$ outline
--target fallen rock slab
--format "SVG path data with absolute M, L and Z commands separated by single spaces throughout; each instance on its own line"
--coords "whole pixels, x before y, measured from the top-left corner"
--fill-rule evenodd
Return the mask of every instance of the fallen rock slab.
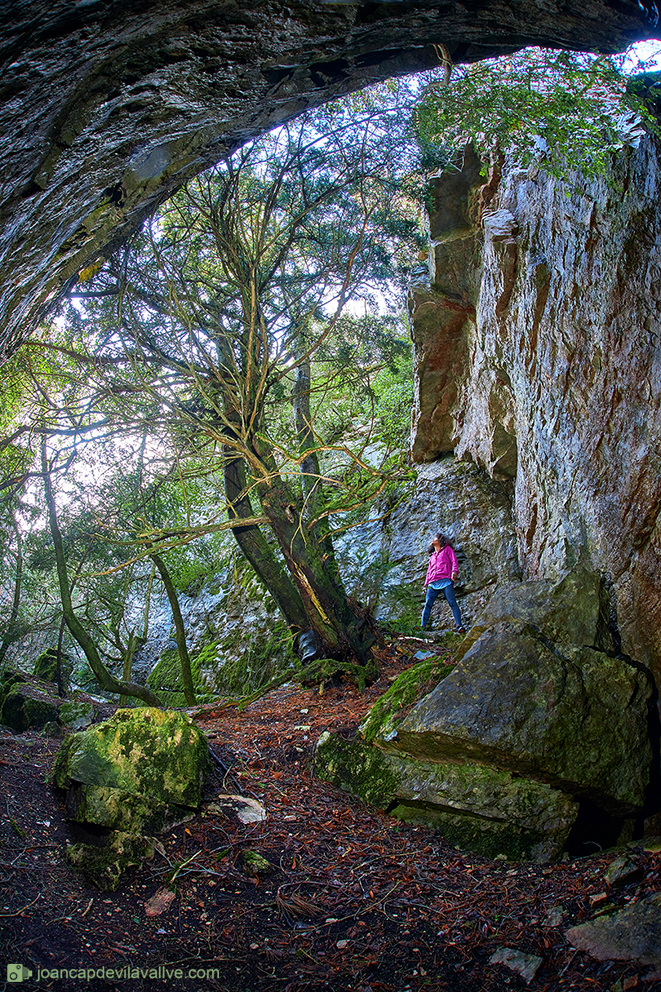
M 638 814 L 644 806 L 653 754 L 648 732 L 648 709 L 654 688 L 647 674 L 626 661 L 588 647 L 556 647 L 529 625 L 515 621 L 497 623 L 483 633 L 446 679 L 410 711 L 389 743 L 413 757 L 436 761 L 476 761 L 533 778 L 574 795 L 589 799 L 613 816 L 625 817 Z
M 510 947 L 499 947 L 489 960 L 489 964 L 501 964 L 522 977 L 527 984 L 530 984 L 543 962 L 542 958 L 533 954 L 526 953 Z
M 325 731 L 318 740 L 315 756 L 315 772 L 320 777 L 405 821 L 430 825 L 439 829 L 447 841 L 460 848 L 473 850 L 486 857 L 504 856 L 509 859 L 548 861 L 559 856 L 578 812 L 578 802 L 546 785 L 490 767 L 473 763 L 442 763 L 419 761 L 370 745 L 359 735 L 352 742 Z
M 661 967 L 661 891 L 610 916 L 604 917 L 570 928 L 566 933 L 567 940 L 575 947 L 585 951 L 598 960 L 621 960 L 635 962 L 642 966 L 651 965 L 658 971 Z

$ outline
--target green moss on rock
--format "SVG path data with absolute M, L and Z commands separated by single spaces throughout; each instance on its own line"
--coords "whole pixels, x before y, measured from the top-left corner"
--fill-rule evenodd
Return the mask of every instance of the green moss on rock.
M 315 755 L 315 774 L 320 778 L 330 782 L 338 787 L 359 797 L 369 804 L 379 807 L 387 806 L 392 800 L 396 791 L 398 779 L 385 755 L 359 736 L 352 741 L 347 740 L 329 732 L 323 732 L 318 740 Z
M 242 859 L 243 868 L 248 875 L 255 878 L 267 876 L 275 871 L 275 867 L 265 858 L 257 852 L 248 850 L 243 852 Z
M 4 699 L 0 713 L 0 722 L 15 731 L 20 733 L 31 728 L 41 728 L 50 723 L 58 720 L 58 706 L 51 697 L 27 683 L 14 683 L 9 690 Z
M 57 682 L 57 672 L 58 652 L 57 648 L 49 648 L 40 654 L 35 663 L 34 668 L 34 673 L 35 677 L 46 681 Z M 64 686 L 67 687 L 73 670 L 73 663 L 69 656 L 63 653 L 61 654 L 61 674 Z
M 66 860 L 74 868 L 82 873 L 93 884 L 102 891 L 112 892 L 117 889 L 126 871 L 130 868 L 138 866 L 143 858 L 150 853 L 149 843 L 145 838 L 119 832 L 110 835 L 107 846 L 101 847 L 80 843 L 68 846 L 66 852 Z
M 81 784 L 70 789 L 66 798 L 66 819 L 83 824 L 87 823 L 128 834 L 142 835 L 146 834 L 150 835 L 158 833 L 181 821 L 189 812 L 181 807 L 159 802 L 150 797 L 119 789 L 115 789 L 107 787 Z
M 406 822 L 428 825 L 438 829 L 446 842 L 462 850 L 467 850 L 488 858 L 502 857 L 515 861 L 547 861 L 546 850 L 547 844 L 544 835 L 540 832 L 519 827 L 515 825 L 458 813 L 440 810 L 428 804 L 402 802 L 391 811 L 393 816 Z
M 200 804 L 203 779 L 209 764 L 207 743 L 199 728 L 185 715 L 174 711 L 165 712 L 154 708 L 143 707 L 133 710 L 120 710 L 110 719 L 72 736 L 65 741 L 57 754 L 54 769 L 54 785 L 66 789 L 73 783 L 103 786 L 149 796 L 160 802 L 196 807 Z
M 215 644 L 215 656 L 209 661 L 201 660 L 202 670 L 214 672 L 209 677 L 223 691 L 236 696 L 249 695 L 292 667 L 296 660 L 292 647 L 291 633 L 282 619 L 273 617 L 268 630 L 252 631 L 239 626 Z
M 102 842 L 97 846 L 76 845 L 68 850 L 68 861 L 103 890 L 112 890 L 117 887 L 126 868 L 139 862 L 145 851 L 145 838 L 187 818 L 191 807 L 199 807 L 204 776 L 209 766 L 208 746 L 199 728 L 183 713 L 146 708 L 131 710 L 121 709 L 109 720 L 68 737 L 58 752 L 53 771 L 54 786 L 69 789 L 66 804 L 67 819 L 94 827 Z
M 92 704 L 81 701 L 71 700 L 65 700 L 60 707 L 59 714 L 60 722 L 65 726 L 72 730 L 81 730 L 90 725 L 94 719 L 94 708 Z
M 375 703 L 361 724 L 360 730 L 364 739 L 369 742 L 378 737 L 385 741 L 395 733 L 398 722 L 405 716 L 406 709 L 430 691 L 452 671 L 452 664 L 446 664 L 438 658 L 423 661 L 401 673 L 391 686 Z

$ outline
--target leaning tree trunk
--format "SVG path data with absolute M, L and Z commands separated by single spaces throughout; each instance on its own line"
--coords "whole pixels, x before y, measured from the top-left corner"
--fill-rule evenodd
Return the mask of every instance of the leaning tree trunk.
M 250 525 L 232 529 L 233 535 L 245 557 L 257 575 L 278 605 L 293 635 L 297 634 L 309 627 L 305 606 L 298 590 L 289 577 L 266 540 L 258 525 Z M 224 467 L 224 482 L 229 516 L 240 519 L 254 516 L 254 512 L 246 491 L 245 464 L 239 456 L 233 457 L 228 450 Z
M 370 650 L 376 640 L 368 618 L 360 609 L 350 603 L 333 561 L 328 558 L 324 547 L 307 534 L 301 516 L 301 509 L 289 487 L 280 479 L 271 476 L 269 482 L 260 488 L 260 500 L 263 511 L 267 517 L 283 554 L 287 567 L 303 601 L 309 625 L 320 639 L 328 656 L 365 665 L 370 659 Z

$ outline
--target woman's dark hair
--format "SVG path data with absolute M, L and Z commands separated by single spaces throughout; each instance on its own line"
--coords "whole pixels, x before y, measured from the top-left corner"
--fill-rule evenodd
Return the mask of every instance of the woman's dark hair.
M 439 532 L 434 535 L 434 538 L 440 542 L 441 546 L 441 550 L 447 546 L 451 546 L 451 543 L 446 535 Z M 430 556 L 436 550 L 433 543 L 428 546 L 427 552 Z

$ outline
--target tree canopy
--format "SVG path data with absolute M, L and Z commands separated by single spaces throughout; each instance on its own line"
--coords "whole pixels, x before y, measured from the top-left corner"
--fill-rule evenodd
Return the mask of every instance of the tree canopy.
M 633 49 L 618 55 L 601 55 L 529 47 L 505 58 L 489 59 L 471 65 L 453 66 L 447 61 L 432 75 L 416 113 L 418 132 L 427 165 L 448 163 L 453 153 L 472 139 L 484 150 L 507 150 L 524 166 L 536 161 L 548 173 L 562 179 L 574 168 L 587 177 L 605 174 L 611 156 L 645 127 L 658 132 L 658 123 L 643 89 L 631 82 L 656 63 L 656 54 L 642 60 Z

